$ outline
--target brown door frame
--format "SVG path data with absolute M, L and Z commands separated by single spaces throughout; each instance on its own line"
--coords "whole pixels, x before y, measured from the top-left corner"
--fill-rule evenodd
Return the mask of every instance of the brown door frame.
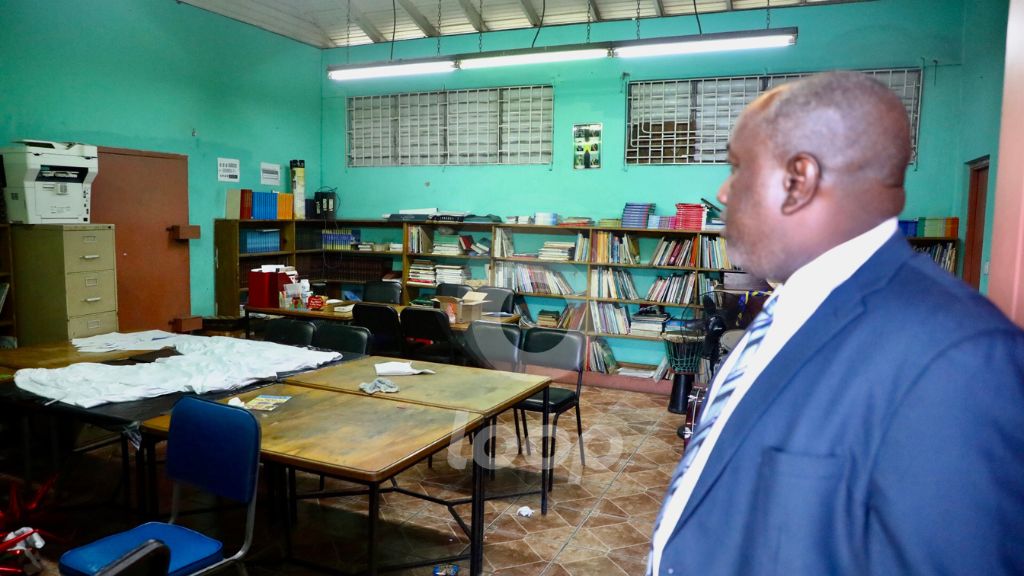
M 968 171 L 968 180 L 967 217 L 962 276 L 965 281 L 976 289 L 980 287 L 980 281 L 982 273 L 982 264 L 989 178 L 990 157 L 987 155 L 971 161 L 967 163 Z

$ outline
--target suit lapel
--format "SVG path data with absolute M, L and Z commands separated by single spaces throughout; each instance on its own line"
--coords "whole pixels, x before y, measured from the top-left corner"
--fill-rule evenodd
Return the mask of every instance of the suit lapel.
M 848 280 L 829 295 L 819 308 L 786 344 L 759 376 L 730 417 L 715 445 L 676 527 L 677 532 L 694 512 L 772 402 L 789 384 L 797 371 L 851 321 L 864 312 L 864 298 L 887 283 L 896 270 L 912 253 L 904 237 L 898 233 L 892 237 Z

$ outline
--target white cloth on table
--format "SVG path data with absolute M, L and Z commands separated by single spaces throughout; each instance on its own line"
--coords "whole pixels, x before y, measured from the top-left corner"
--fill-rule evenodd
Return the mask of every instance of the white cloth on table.
M 115 332 L 82 338 L 73 339 L 72 344 L 81 352 L 105 352 L 119 350 L 156 350 L 167 347 L 175 346 L 175 343 L 181 339 L 198 338 L 202 337 L 177 334 L 159 330 L 140 331 L 142 332 L 124 333 Z
M 235 389 L 261 379 L 274 377 L 278 373 L 311 368 L 340 357 L 339 353 L 310 350 L 267 342 L 246 340 L 226 337 L 175 336 L 173 342 L 180 355 L 159 359 L 155 362 L 125 366 L 114 366 L 92 363 L 81 363 L 58 369 L 23 369 L 16 372 L 15 383 L 19 388 L 44 397 L 87 408 L 110 402 L 130 401 L 178 392 L 206 393 Z

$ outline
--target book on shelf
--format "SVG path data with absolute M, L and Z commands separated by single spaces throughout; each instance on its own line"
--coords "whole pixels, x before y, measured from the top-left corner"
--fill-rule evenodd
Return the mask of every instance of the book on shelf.
M 432 287 L 436 285 L 436 276 L 435 265 L 432 261 L 426 260 L 418 259 L 411 262 L 407 284 L 417 286 Z
M 635 287 L 631 274 L 627 270 L 612 268 L 595 268 L 591 270 L 590 287 L 590 296 L 602 298 L 612 298 L 630 300 L 639 299 L 639 295 Z
M 487 238 L 481 238 L 472 242 L 470 250 L 475 255 L 486 256 L 490 254 L 492 246 L 491 241 Z
M 2 312 L 6 299 L 10 289 L 10 282 L 0 282 L 0 312 Z
M 625 335 L 629 334 L 629 316 L 628 312 L 624 306 L 618 303 L 594 302 L 589 302 L 591 321 L 594 331 L 599 333 Z
M 645 298 L 646 301 L 678 304 L 686 304 L 692 302 L 693 288 L 696 281 L 696 273 L 690 272 L 682 275 L 674 274 L 668 277 L 658 276 L 652 284 Z
M 574 259 L 574 254 L 576 247 L 575 242 L 557 241 L 546 241 L 538 253 L 538 259 L 549 261 L 569 261 Z
M 420 226 L 411 226 L 409 229 L 409 252 L 415 254 L 432 254 L 434 246 L 433 239 L 430 231 Z
M 495 231 L 493 250 L 494 257 L 503 258 L 512 257 L 515 255 L 515 251 L 511 233 L 507 230 L 498 227 Z
M 558 295 L 574 295 L 575 293 L 571 286 L 560 271 L 550 269 L 545 266 L 521 263 L 497 262 L 494 268 L 494 286 L 509 288 L 517 292 L 536 293 Z
M 588 371 L 609 374 L 614 374 L 619 370 L 619 366 L 609 345 L 603 338 L 595 338 L 590 341 L 587 367 Z
M 636 237 L 629 234 L 620 235 L 609 232 L 595 231 L 593 235 L 593 261 L 599 263 L 640 264 L 639 249 Z
M 669 319 L 669 314 L 654 312 L 656 313 L 639 312 L 631 316 L 631 320 L 629 332 L 632 335 L 655 337 L 660 337 L 664 330 L 665 324 Z

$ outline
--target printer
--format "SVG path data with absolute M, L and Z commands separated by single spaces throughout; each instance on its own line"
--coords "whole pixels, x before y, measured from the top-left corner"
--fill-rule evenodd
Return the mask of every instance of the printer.
M 90 219 L 91 186 L 98 172 L 97 147 L 90 145 L 33 140 L 23 140 L 0 150 L 1 163 L 0 182 L 6 207 L 8 222 L 31 224 L 56 223 L 88 223 Z

